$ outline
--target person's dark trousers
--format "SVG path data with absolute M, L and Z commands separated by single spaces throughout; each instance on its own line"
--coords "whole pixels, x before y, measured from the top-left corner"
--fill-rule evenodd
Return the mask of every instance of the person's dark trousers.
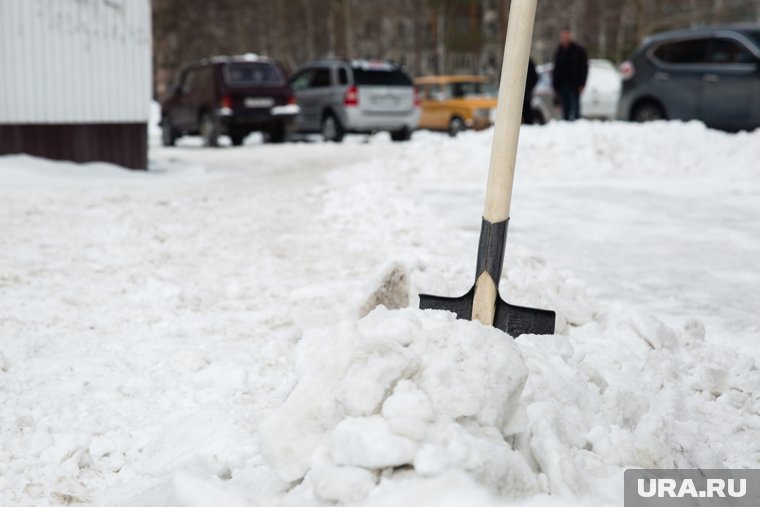
M 534 123 L 534 114 L 531 105 L 530 101 L 530 97 L 525 97 L 523 102 L 522 121 L 525 124 L 529 124 L 529 125 Z
M 560 95 L 563 113 L 563 118 L 568 121 L 573 121 L 579 119 L 581 114 L 580 107 L 580 97 L 578 91 L 570 87 L 563 87 L 560 91 Z

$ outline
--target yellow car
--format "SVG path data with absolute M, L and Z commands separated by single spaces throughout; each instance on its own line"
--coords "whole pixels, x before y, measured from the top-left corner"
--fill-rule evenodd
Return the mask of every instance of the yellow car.
M 419 128 L 446 131 L 453 137 L 465 129 L 482 130 L 492 125 L 497 103 L 495 86 L 490 85 L 488 78 L 484 76 L 464 75 L 454 76 L 428 76 L 417 78 L 415 82 L 420 100 L 420 114 Z

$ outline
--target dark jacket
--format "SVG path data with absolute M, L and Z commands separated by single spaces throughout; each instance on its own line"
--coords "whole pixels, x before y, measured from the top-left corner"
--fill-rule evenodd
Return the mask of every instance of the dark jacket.
M 588 73 L 588 59 L 587 54 L 584 48 L 572 41 L 567 48 L 559 46 L 555 54 L 554 65 L 552 77 L 553 85 L 554 90 L 558 92 L 565 87 L 569 87 L 576 91 L 581 87 L 585 86 Z

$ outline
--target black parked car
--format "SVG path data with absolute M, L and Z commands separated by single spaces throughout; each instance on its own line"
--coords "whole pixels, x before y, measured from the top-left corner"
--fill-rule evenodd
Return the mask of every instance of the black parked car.
M 659 34 L 648 38 L 629 60 L 619 67 L 624 80 L 618 115 L 622 120 L 645 121 L 661 119 L 700 120 L 710 127 L 733 131 L 760 127 L 760 26 L 692 29 Z
M 248 134 L 255 131 L 263 131 L 265 139 L 271 142 L 284 142 L 291 130 L 299 110 L 293 95 L 284 69 L 275 60 L 250 54 L 230 57 L 215 57 L 184 69 L 170 96 L 162 104 L 162 117 L 163 145 L 172 146 L 178 137 L 185 134 L 200 134 L 207 146 L 216 146 L 220 135 L 229 135 L 233 145 L 240 145 Z

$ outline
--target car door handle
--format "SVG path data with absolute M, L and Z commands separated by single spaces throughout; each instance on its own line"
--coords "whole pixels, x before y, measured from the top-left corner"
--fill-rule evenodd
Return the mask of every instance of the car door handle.
M 715 74 L 705 74 L 703 77 L 704 81 L 711 83 L 715 83 L 719 81 L 719 76 Z
M 656 72 L 654 76 L 656 80 L 663 81 L 669 80 L 670 76 L 668 73 L 664 72 Z

